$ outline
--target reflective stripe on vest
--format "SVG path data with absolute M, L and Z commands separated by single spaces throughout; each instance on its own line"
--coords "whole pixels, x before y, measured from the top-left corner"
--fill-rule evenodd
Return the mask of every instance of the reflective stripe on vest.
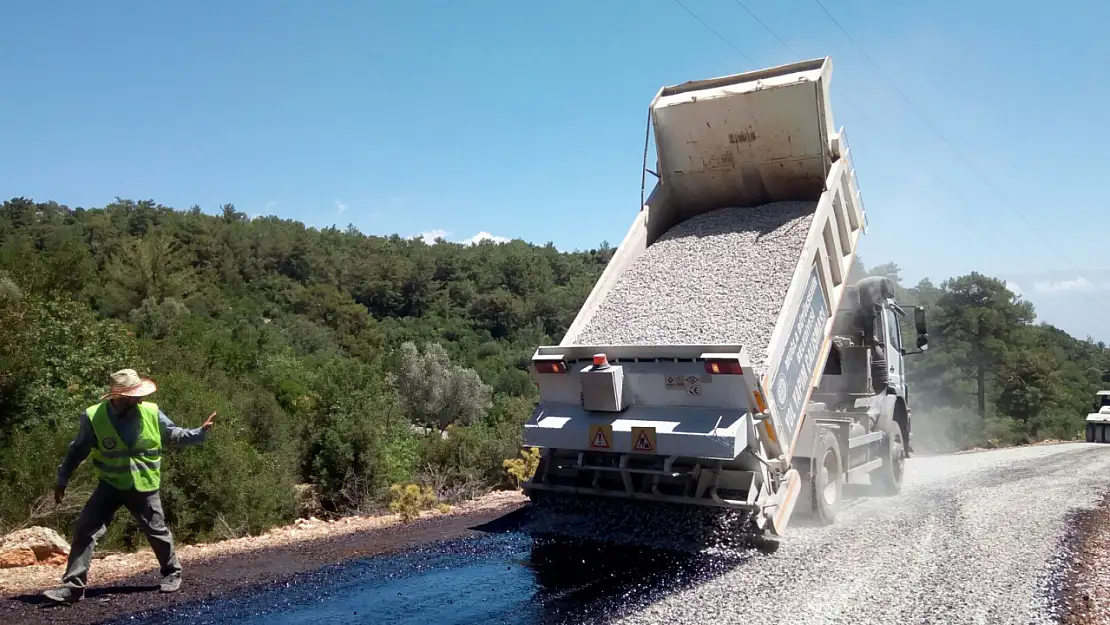
M 159 410 L 156 404 L 143 402 L 136 406 L 140 423 L 138 435 L 133 445 L 126 445 L 109 418 L 108 401 L 88 407 L 86 412 L 96 438 L 96 444 L 90 452 L 92 462 L 97 478 L 120 490 L 134 489 L 141 492 L 157 491 L 160 486 L 160 469 L 162 450 Z

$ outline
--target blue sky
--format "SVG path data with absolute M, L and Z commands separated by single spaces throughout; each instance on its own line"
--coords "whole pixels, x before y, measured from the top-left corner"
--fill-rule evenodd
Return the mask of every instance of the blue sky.
M 1100 60 L 1110 56 L 1110 2 L 879 2 L 822 0 L 867 56 L 844 35 L 814 0 L 741 0 L 774 34 L 754 20 L 736 0 L 567 0 L 543 3 L 495 0 L 382 2 L 269 0 L 83 3 L 42 0 L 6 4 L 0 46 L 0 195 L 52 199 L 71 206 L 100 206 L 119 196 L 214 211 L 228 201 L 250 215 L 275 214 L 318 226 L 353 224 L 365 233 L 414 235 L 437 230 L 459 241 L 483 232 L 572 249 L 619 242 L 639 206 L 640 165 L 646 108 L 659 86 L 827 55 L 834 57 L 832 95 L 836 120 L 848 133 L 871 227 L 860 251 L 867 263 L 898 262 L 908 280 L 944 278 L 973 270 L 1007 278 L 1037 305 L 1042 317 L 1075 333 L 1109 340 L 1110 270 L 1107 255 L 1110 203 L 1097 184 L 1110 164 L 1103 112 L 1110 93 Z M 724 43 L 682 5 L 728 40 Z

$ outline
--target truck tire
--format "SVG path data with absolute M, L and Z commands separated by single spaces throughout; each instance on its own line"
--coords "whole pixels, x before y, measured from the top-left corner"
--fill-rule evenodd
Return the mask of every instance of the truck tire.
M 812 473 L 809 480 L 809 496 L 813 515 L 823 526 L 834 523 L 841 504 L 843 481 L 843 465 L 838 442 L 833 432 L 824 432 L 819 440 Z
M 1095 442 L 1095 425 L 1088 423 L 1086 426 L 1086 442 Z
M 885 436 L 880 446 L 880 452 L 883 463 L 881 467 L 871 472 L 872 484 L 881 496 L 894 496 L 900 492 L 904 474 L 905 446 L 900 425 L 892 419 L 883 421 L 882 430 Z

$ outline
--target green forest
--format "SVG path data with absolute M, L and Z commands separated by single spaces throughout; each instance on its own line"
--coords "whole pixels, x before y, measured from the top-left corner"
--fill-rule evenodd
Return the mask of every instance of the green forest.
M 388 504 L 392 485 L 420 483 L 444 503 L 515 485 L 503 462 L 520 454 L 520 430 L 537 397 L 526 367 L 536 346 L 558 342 L 614 251 L 608 244 L 571 254 L 521 241 L 469 245 L 364 235 L 353 227 L 318 229 L 275 217 L 248 218 L 229 204 L 209 215 L 196 206 L 182 212 L 150 201 L 119 200 L 92 210 L 15 197 L 0 206 L 0 532 L 33 523 L 67 531 L 93 485 L 87 462 L 72 480 L 65 504 L 56 507 L 50 495 L 58 466 L 78 426 L 78 413 L 104 393 L 109 372 L 129 366 L 153 377 L 161 388 L 152 399 L 181 427 L 197 427 L 213 409 L 221 414 L 205 446 L 171 452 L 164 466 L 163 491 L 168 520 L 181 542 L 252 535 L 294 519 L 308 496 L 329 514 L 372 512 Z M 934 283 L 903 284 L 896 264 L 855 270 L 894 279 L 901 302 L 929 307 L 930 351 L 907 359 L 914 406 L 914 447 L 920 452 L 1078 437 L 1097 388 L 1110 371 L 1110 350 L 1037 321 L 1033 305 L 1007 290 L 1003 281 L 975 273 Z M 144 543 L 129 520 L 114 524 L 105 542 L 118 548 Z

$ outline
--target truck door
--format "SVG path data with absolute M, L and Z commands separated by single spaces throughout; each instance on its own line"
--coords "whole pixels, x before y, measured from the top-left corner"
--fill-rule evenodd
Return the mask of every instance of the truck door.
M 899 319 L 896 312 L 884 306 L 882 312 L 885 330 L 885 339 L 889 384 L 898 390 L 899 394 L 904 394 L 904 361 Z

